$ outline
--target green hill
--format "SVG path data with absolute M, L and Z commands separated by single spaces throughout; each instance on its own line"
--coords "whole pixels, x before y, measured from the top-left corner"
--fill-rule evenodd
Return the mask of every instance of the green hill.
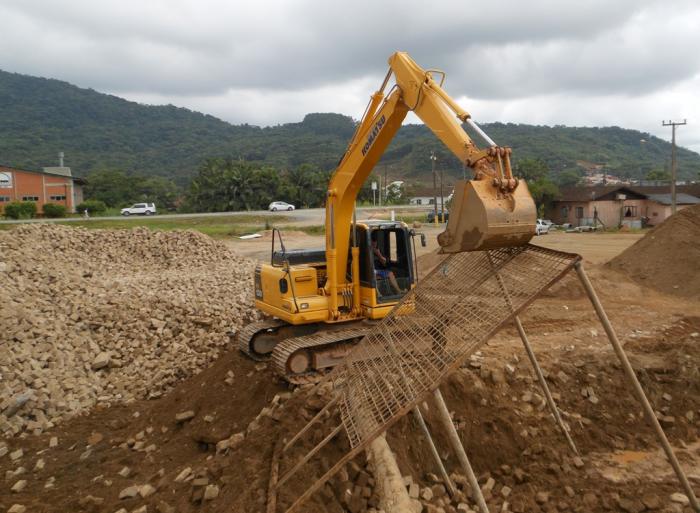
M 337 114 L 309 114 L 300 122 L 261 128 L 249 125 L 233 125 L 211 116 L 172 106 L 146 106 L 56 80 L 33 77 L 0 71 L 0 163 L 18 167 L 36 168 L 55 163 L 58 151 L 65 151 L 68 164 L 80 175 L 103 169 L 118 169 L 134 173 L 167 177 L 182 185 L 187 184 L 205 158 L 227 157 L 265 163 L 280 168 L 291 168 L 303 163 L 315 164 L 326 170 L 333 170 L 355 127 L 351 118 Z M 538 158 L 546 162 L 554 173 L 577 167 L 577 160 L 606 165 L 608 173 L 639 178 L 652 169 L 663 169 L 668 166 L 670 143 L 638 131 L 615 127 L 595 128 L 553 127 L 494 123 L 483 127 L 498 143 L 514 147 L 515 159 Z M 427 179 L 430 166 L 429 154 L 432 149 L 438 153 L 438 167 L 445 169 L 448 176 L 461 176 L 461 166 L 442 146 L 425 126 L 408 125 L 402 128 L 383 159 L 391 178 Z M 679 177 L 697 179 L 700 169 L 700 155 L 682 148 L 679 152 Z

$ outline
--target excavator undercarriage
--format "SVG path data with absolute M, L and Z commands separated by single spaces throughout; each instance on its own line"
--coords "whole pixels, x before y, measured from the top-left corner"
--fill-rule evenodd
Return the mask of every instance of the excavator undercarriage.
M 276 373 L 292 384 L 300 385 L 318 382 L 330 369 L 342 361 L 352 348 L 371 328 L 376 322 L 363 320 L 335 325 L 319 323 L 307 325 L 290 325 L 278 319 L 268 319 L 247 325 L 234 336 L 239 349 L 256 361 L 271 361 Z

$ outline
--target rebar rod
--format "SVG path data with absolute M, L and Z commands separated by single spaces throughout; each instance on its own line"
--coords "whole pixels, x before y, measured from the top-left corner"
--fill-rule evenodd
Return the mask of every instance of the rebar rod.
M 338 400 L 340 398 L 340 394 L 337 394 L 293 437 L 290 441 L 286 443 L 282 450 L 285 452 L 299 440 L 313 425 L 316 422 L 322 417 L 324 413 L 328 411 Z
M 638 400 L 641 404 L 647 420 L 652 427 L 664 451 L 694 510 L 700 513 L 700 505 L 688 480 L 676 457 L 670 444 L 647 398 L 623 348 L 591 283 L 580 262 L 577 262 L 574 267 L 583 286 L 610 341 L 627 377 L 633 388 Z
M 485 500 L 464 448 L 460 440 L 449 413 L 447 406 L 439 389 L 438 387 L 433 392 L 439 415 L 444 425 L 451 443 L 461 465 L 465 472 L 477 504 L 481 513 L 489 513 Z
M 418 406 L 416 405 L 413 409 L 413 413 L 426 438 L 432 454 L 448 492 L 451 498 L 455 496 L 455 488 L 446 470 L 430 433 Z
M 515 316 L 515 324 L 528 356 L 537 376 L 541 388 L 544 394 L 551 413 L 566 439 L 570 447 L 575 454 L 579 455 L 577 448 L 570 435 L 562 419 L 558 408 L 555 402 L 538 361 L 534 352 L 530 344 L 521 322 L 519 316 Z
M 277 484 L 278 489 L 304 465 L 322 448 L 336 436 L 340 432 L 343 427 L 342 422 L 318 444 L 312 449 L 288 471 L 280 478 Z

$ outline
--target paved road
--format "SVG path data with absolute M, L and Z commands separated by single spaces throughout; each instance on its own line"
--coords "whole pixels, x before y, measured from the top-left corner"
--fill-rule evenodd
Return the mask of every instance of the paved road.
M 207 213 L 173 214 L 159 214 L 153 217 L 153 219 L 177 219 L 232 216 L 248 216 L 253 215 L 271 217 L 280 216 L 291 217 L 293 221 L 310 222 L 322 224 L 325 210 L 319 207 L 314 209 L 301 209 L 290 212 L 286 211 L 276 212 L 270 212 L 266 210 Z M 144 219 L 144 216 L 132 215 L 134 216 L 117 216 L 95 217 L 87 219 L 80 217 L 74 217 L 55 219 L 6 220 L 0 220 L 0 224 L 38 223 L 57 222 L 77 222 L 88 221 L 120 220 L 124 221 Z M 363 207 L 358 209 L 358 217 L 374 212 L 386 211 L 387 209 L 383 207 Z M 394 207 L 398 211 L 428 211 L 428 206 L 413 206 L 403 205 Z

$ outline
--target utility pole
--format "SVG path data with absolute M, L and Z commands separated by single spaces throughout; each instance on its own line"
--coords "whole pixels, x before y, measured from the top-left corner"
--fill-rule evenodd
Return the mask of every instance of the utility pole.
M 672 211 L 672 215 L 676 213 L 677 209 L 676 204 L 676 181 L 677 177 L 676 160 L 676 126 L 685 125 L 688 123 L 687 122 L 684 118 L 683 122 L 662 121 L 662 126 L 672 126 L 672 142 L 671 165 L 671 193 Z
M 440 171 L 440 179 L 441 207 L 440 221 L 445 223 L 444 215 L 445 217 L 444 202 L 443 181 L 444 175 L 444 171 L 442 168 Z
M 387 170 L 388 166 L 386 163 L 384 166 L 384 187 L 382 190 L 384 194 L 384 205 L 386 205 L 388 200 L 388 183 Z
M 437 159 L 436 155 L 435 155 L 434 151 L 431 151 L 430 160 L 431 158 L 433 180 L 434 198 L 434 224 L 438 225 L 437 197 L 437 180 L 435 167 L 435 163 Z

